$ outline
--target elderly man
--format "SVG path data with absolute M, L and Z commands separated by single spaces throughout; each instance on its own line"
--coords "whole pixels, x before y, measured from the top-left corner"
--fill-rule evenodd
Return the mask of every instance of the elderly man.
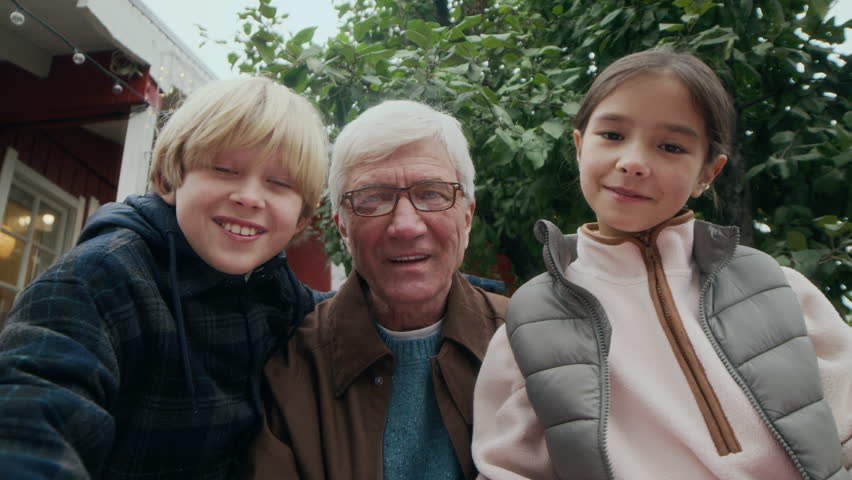
M 352 256 L 353 271 L 334 298 L 319 304 L 290 342 L 266 364 L 266 425 L 252 449 L 255 478 L 350 479 L 455 479 L 476 477 L 471 455 L 472 397 L 476 375 L 492 334 L 502 322 L 507 299 L 470 285 L 458 271 L 466 248 L 474 210 L 474 168 L 458 121 L 425 105 L 408 101 L 389 101 L 372 108 L 344 128 L 334 147 L 329 183 L 335 222 Z

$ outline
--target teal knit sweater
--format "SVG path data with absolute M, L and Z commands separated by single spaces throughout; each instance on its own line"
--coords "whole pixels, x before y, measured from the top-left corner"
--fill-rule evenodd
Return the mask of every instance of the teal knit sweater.
M 431 376 L 431 357 L 437 354 L 440 344 L 440 330 L 425 338 L 407 339 L 395 338 L 379 327 L 380 335 L 393 354 L 395 367 L 392 379 L 391 397 L 383 439 L 383 476 L 384 480 L 421 479 L 425 480 L 462 479 L 463 475 L 438 407 Z

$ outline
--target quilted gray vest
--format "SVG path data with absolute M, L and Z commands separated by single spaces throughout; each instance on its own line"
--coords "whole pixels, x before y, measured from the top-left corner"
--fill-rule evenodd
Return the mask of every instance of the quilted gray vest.
M 843 468 L 840 442 L 832 414 L 823 396 L 814 348 L 807 335 L 799 304 L 776 261 L 762 252 L 737 245 L 737 230 L 696 220 L 694 236 L 695 259 L 701 274 L 700 320 L 708 338 L 727 369 L 805 479 L 852 480 L 852 476 Z M 548 271 L 529 281 L 514 294 L 507 310 L 506 325 L 513 352 L 525 380 L 530 402 L 545 428 L 546 444 L 559 479 L 613 479 L 612 469 L 606 448 L 606 422 L 609 406 L 609 377 L 606 364 L 612 329 L 598 300 L 580 286 L 566 280 L 560 268 L 576 258 L 576 235 L 564 235 L 550 222 L 542 220 L 536 223 L 536 236 L 544 245 L 544 259 Z

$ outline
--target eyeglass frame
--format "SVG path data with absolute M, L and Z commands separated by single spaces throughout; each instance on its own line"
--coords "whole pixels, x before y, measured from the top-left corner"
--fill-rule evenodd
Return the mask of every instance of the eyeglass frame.
M 375 186 L 368 186 L 345 192 L 341 197 L 341 203 L 347 200 L 353 213 L 358 216 L 370 218 L 385 216 L 394 212 L 397 207 L 401 195 L 405 194 L 413 208 L 420 212 L 437 212 L 449 210 L 455 206 L 456 200 L 459 192 L 464 193 L 464 187 L 458 182 L 434 181 L 430 180 L 417 183 L 407 187 Z M 444 184 L 449 185 L 453 188 L 452 201 L 447 207 L 435 210 L 427 210 L 418 208 L 412 200 L 410 194 L 410 190 L 428 184 Z M 359 213 L 355 207 L 353 199 L 353 194 L 361 191 L 376 188 L 395 191 L 394 200 L 393 205 L 389 211 L 378 215 L 367 215 Z

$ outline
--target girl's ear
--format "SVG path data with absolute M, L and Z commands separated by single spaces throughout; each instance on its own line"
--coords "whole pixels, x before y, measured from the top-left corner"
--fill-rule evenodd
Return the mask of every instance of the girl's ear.
M 702 169 L 699 180 L 694 189 L 691 196 L 694 198 L 700 197 L 703 192 L 708 189 L 711 184 L 721 171 L 727 162 L 728 158 L 727 155 L 719 154 L 713 162 L 705 165 Z
M 575 145 L 577 161 L 579 162 L 581 156 L 582 140 L 582 134 L 579 130 L 575 129 L 573 132 L 573 136 Z

